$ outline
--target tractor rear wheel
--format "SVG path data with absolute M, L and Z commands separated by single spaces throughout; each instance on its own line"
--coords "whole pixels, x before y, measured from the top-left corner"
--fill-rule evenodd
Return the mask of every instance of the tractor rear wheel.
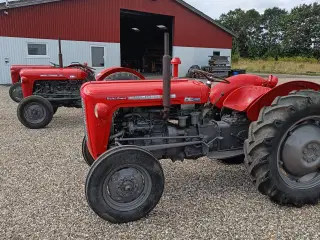
M 306 204 L 317 204 L 320 197 L 320 92 L 309 90 L 301 90 L 303 91 L 293 92 L 286 96 L 276 98 L 273 102 L 271 106 L 262 108 L 258 120 L 251 124 L 249 130 L 249 136 L 244 145 L 245 159 L 245 165 L 247 170 L 260 193 L 266 195 L 279 204 L 288 204 L 300 207 Z
M 134 146 L 121 146 L 110 149 L 99 157 L 92 165 L 87 177 L 85 190 L 88 203 L 91 208 L 97 215 L 103 219 L 113 223 L 123 223 L 138 220 L 146 216 L 149 212 L 153 210 L 161 198 L 164 188 L 164 176 L 162 166 L 153 155 L 144 149 Z
M 14 84 L 10 87 L 9 91 L 9 95 L 12 100 L 18 103 L 23 99 L 23 95 L 21 86 L 21 82 L 18 82 Z
M 86 143 L 86 137 L 84 137 L 82 143 L 82 154 L 84 159 L 86 163 L 90 166 L 93 164 L 94 160 L 94 159 L 90 153 Z
M 38 129 L 46 127 L 51 121 L 53 117 L 53 113 L 54 113 L 51 103 L 46 99 L 42 97 L 33 95 L 26 98 L 22 99 L 18 106 L 17 111 L 17 115 L 19 120 L 22 124 L 28 128 L 33 129 Z

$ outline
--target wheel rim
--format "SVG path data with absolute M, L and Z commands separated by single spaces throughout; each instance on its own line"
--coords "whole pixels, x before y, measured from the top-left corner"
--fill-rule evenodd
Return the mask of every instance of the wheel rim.
M 137 165 L 131 165 L 122 166 L 110 172 L 106 178 L 103 185 L 103 195 L 106 202 L 114 209 L 118 211 L 129 211 L 137 208 L 145 202 L 151 192 L 152 182 L 151 178 L 148 172 L 143 168 Z
M 30 103 L 26 105 L 24 109 L 24 116 L 27 121 L 34 124 L 42 122 L 46 117 L 46 111 L 45 107 L 40 104 L 36 103 Z
M 311 116 L 302 119 L 291 126 L 285 133 L 280 142 L 277 154 L 278 166 L 278 170 L 282 179 L 292 188 L 301 189 L 308 189 L 316 186 L 320 184 L 320 116 Z
M 14 88 L 12 92 L 12 95 L 15 99 L 20 100 L 23 98 L 22 90 L 21 86 L 18 86 L 14 87 Z

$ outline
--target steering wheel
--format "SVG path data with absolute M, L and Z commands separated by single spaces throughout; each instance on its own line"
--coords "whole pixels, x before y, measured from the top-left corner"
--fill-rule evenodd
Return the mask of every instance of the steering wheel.
M 59 67 L 59 65 L 55 63 L 51 62 L 48 62 L 51 64 L 55 67 Z
M 230 80 L 229 82 L 227 79 L 217 76 L 212 73 L 207 72 L 199 69 L 191 69 L 192 72 L 201 74 L 203 76 L 209 81 L 212 82 L 219 82 L 223 83 L 230 84 Z
M 91 67 L 86 64 L 82 64 L 78 62 L 73 62 L 68 66 L 69 68 L 72 67 L 81 68 L 86 70 L 90 70 L 92 72 L 97 69 Z

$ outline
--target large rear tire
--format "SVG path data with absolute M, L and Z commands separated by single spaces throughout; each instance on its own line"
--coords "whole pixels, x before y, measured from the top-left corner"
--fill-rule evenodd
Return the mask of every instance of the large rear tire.
M 33 129 L 38 129 L 46 127 L 51 121 L 53 117 L 54 111 L 50 102 L 46 99 L 42 97 L 33 95 L 26 98 L 22 99 L 17 108 L 17 115 L 19 120 L 22 124 L 28 128 Z
M 9 91 L 9 95 L 12 100 L 18 103 L 23 99 L 23 95 L 21 86 L 21 82 L 18 82 L 14 84 L 10 87 Z
M 270 197 L 271 199 L 280 204 L 286 204 L 300 207 L 306 204 L 314 204 L 318 203 L 320 196 L 320 92 L 309 90 L 301 90 L 303 91 L 293 92 L 286 96 L 276 98 L 273 102 L 271 106 L 262 108 L 258 120 L 254 122 L 250 125 L 248 138 L 245 142 L 244 147 L 246 168 L 257 188 L 259 192 Z
M 164 187 L 164 175 L 161 165 L 153 155 L 144 149 L 134 146 L 123 146 L 110 149 L 99 157 L 92 165 L 87 177 L 85 190 L 88 203 L 92 210 L 103 219 L 113 223 L 122 223 L 139 220 L 147 215 L 151 211 L 152 211 L 159 201 L 162 195 Z

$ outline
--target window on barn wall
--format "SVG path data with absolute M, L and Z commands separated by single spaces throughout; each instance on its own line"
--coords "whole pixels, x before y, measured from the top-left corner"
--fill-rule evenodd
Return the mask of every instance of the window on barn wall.
M 103 67 L 105 66 L 104 59 L 104 47 L 92 46 L 91 49 L 91 55 L 92 63 L 92 67 Z
M 213 54 L 215 56 L 220 56 L 220 51 L 214 51 Z
M 31 56 L 47 56 L 47 44 L 33 43 L 28 43 L 28 55 Z

